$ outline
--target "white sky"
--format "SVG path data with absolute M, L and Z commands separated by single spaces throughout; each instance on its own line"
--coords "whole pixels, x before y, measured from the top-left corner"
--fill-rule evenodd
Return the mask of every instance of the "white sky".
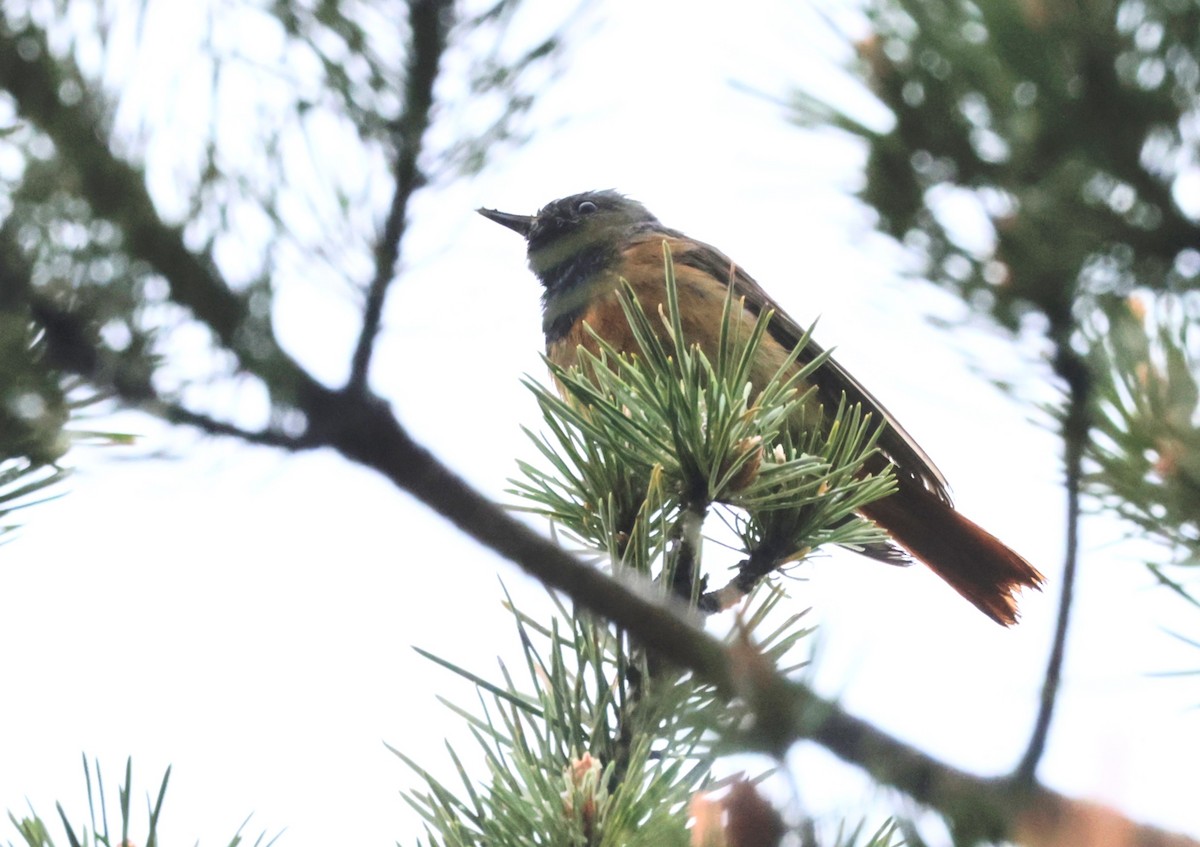
M 480 178 L 420 196 L 372 377 L 410 431 L 476 485 L 500 499 L 517 457 L 533 456 L 518 428 L 538 423 L 536 409 L 518 379 L 541 372 L 537 283 L 525 269 L 521 240 L 472 213 L 480 204 L 523 213 L 578 189 L 614 187 L 638 197 L 667 224 L 717 244 L 752 272 L 801 323 L 821 315 L 817 336 L 896 413 L 950 477 L 961 508 L 1033 560 L 1051 579 L 1046 594 L 1026 599 L 1022 626 L 1003 632 L 922 568 L 890 569 L 841 552 L 817 559 L 792 594 L 822 622 L 816 685 L 854 712 L 952 763 L 988 775 L 1011 768 L 1029 732 L 1053 623 L 1062 543 L 1057 441 L 1017 406 L 972 374 L 965 352 L 996 374 L 1030 372 L 1010 346 L 979 333 L 947 334 L 926 324 L 928 314 L 958 314 L 954 299 L 899 276 L 902 256 L 871 231 L 869 216 L 845 195 L 856 182 L 863 153 L 843 138 L 807 134 L 788 125 L 777 107 L 731 88 L 733 80 L 776 94 L 806 79 L 823 92 L 844 84 L 831 63 L 840 54 L 813 13 L 776 0 L 749 0 L 721 12 L 678 13 L 678 3 L 613 0 L 578 30 L 563 73 L 539 108 L 536 141 L 498 160 Z M 411 842 L 417 831 L 397 792 L 416 780 L 382 745 L 386 741 L 440 773 L 450 773 L 442 738 L 469 752 L 465 733 L 434 701 L 438 693 L 470 701 L 468 691 L 408 649 L 417 644 L 484 673 L 518 646 L 501 604 L 501 579 L 529 606 L 541 604 L 540 589 L 380 479 L 329 454 L 294 456 L 174 433 L 138 416 L 122 415 L 110 425 L 145 434 L 137 454 L 162 451 L 173 458 L 123 461 L 119 451 L 80 451 L 69 497 L 30 512 L 20 537 L 0 552 L 0 663 L 7 679 L 0 715 L 0 807 L 22 815 L 26 797 L 53 826 L 55 799 L 83 820 L 81 752 L 100 757 L 113 798 L 126 755 L 133 755 L 139 792 L 152 792 L 165 765 L 175 766 L 162 831 L 172 841 L 222 844 L 250 812 L 249 835 L 288 829 L 281 844 Z M 1114 525 L 1088 525 L 1063 696 L 1040 776 L 1067 794 L 1114 803 L 1132 816 L 1200 835 L 1194 776 L 1200 750 L 1194 684 L 1147 674 L 1195 667 L 1197 657 L 1162 632 L 1195 624 L 1149 577 Z M 277 304 L 279 334 L 292 353 L 326 379 L 342 379 L 357 326 L 356 312 L 335 280 L 298 277 L 293 267 Z M 815 807 L 853 813 L 873 794 L 814 754 L 795 757 L 801 795 Z M 187 63 L 186 41 L 169 40 L 170 50 L 138 61 Z M 536 24 L 557 12 L 547 1 L 529 11 Z M 148 27 L 180 26 L 152 13 Z

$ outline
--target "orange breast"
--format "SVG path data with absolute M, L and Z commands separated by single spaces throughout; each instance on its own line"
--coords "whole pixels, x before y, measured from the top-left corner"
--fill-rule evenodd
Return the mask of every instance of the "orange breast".
M 598 354 L 598 343 L 584 327 L 585 323 L 621 354 L 639 354 L 640 350 L 626 320 L 614 286 L 598 286 L 599 291 L 565 337 L 548 346 L 548 358 L 558 366 L 566 368 L 577 364 L 577 351 L 580 346 L 594 354 Z M 727 283 L 691 266 L 675 265 L 675 273 L 683 332 L 688 344 L 697 344 L 712 361 L 716 358 Z M 671 344 L 662 316 L 666 315 L 666 295 L 661 239 L 650 239 L 626 250 L 613 278 L 622 277 L 630 282 L 642 306 L 664 343 Z M 767 334 L 763 339 L 758 358 L 751 372 L 751 383 L 759 390 L 774 375 L 790 352 Z M 735 308 L 732 323 L 733 337 L 744 339 L 749 336 L 757 318 L 748 308 Z
M 637 353 L 637 345 L 625 317 L 615 290 L 610 290 L 593 299 L 566 335 L 548 346 L 547 352 L 550 359 L 557 366 L 567 368 L 577 364 L 577 350 L 582 347 L 594 355 L 599 355 L 599 346 L 592 334 L 585 328 L 585 324 L 621 353 Z

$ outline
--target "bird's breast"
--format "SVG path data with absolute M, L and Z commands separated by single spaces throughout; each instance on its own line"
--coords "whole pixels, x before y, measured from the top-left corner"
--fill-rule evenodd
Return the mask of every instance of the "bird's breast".
M 572 317 L 553 336 L 547 332 L 547 356 L 554 364 L 565 369 L 578 364 L 579 348 L 599 356 L 601 338 L 620 355 L 641 356 L 642 352 L 625 316 L 618 294 L 622 277 L 628 281 L 662 343 L 669 349 L 673 345 L 667 325 L 666 292 L 661 252 L 657 252 L 657 263 L 650 255 L 632 257 L 643 261 L 626 261 L 618 271 L 597 276 L 587 288 L 584 301 L 572 304 Z M 715 362 L 718 354 L 719 336 L 726 297 L 726 284 L 694 269 L 677 265 L 675 271 L 681 325 L 686 344 L 698 346 L 710 361 Z M 766 333 L 751 368 L 750 382 L 758 391 L 775 375 L 791 352 Z M 758 317 L 736 300 L 730 318 L 730 337 L 735 345 L 749 338 Z
M 638 351 L 638 346 L 621 307 L 617 291 L 617 282 L 615 278 L 606 292 L 593 292 L 587 303 L 576 309 L 567 325 L 555 336 L 547 335 L 547 355 L 552 363 L 564 369 L 574 366 L 578 363 L 580 347 L 598 357 L 600 350 L 597 334 L 620 353 L 633 353 Z

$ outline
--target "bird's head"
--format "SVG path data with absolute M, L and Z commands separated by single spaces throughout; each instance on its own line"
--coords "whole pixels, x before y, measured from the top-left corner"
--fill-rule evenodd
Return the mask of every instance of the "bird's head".
M 529 266 L 545 285 L 559 277 L 562 270 L 576 263 L 591 264 L 615 255 L 622 243 L 632 235 L 648 229 L 661 229 L 661 224 L 643 205 L 614 191 L 606 190 L 585 192 L 555 200 L 545 205 L 535 215 L 522 215 L 481 208 L 477 210 L 480 214 L 521 234 L 527 241 Z

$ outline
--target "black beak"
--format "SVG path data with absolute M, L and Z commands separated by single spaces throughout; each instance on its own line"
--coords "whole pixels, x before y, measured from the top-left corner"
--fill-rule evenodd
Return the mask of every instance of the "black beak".
M 476 211 L 488 219 L 515 231 L 524 237 L 528 236 L 536 220 L 536 216 L 512 214 L 479 207 Z

